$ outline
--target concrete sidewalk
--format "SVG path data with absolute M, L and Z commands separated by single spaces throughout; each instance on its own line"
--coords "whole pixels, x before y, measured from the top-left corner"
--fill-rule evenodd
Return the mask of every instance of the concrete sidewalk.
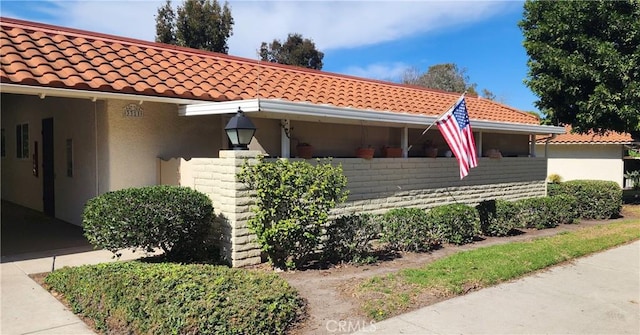
M 571 264 L 556 267 L 519 280 L 480 290 L 380 322 L 361 330 L 355 334 L 559 334 L 640 334 L 640 240 L 636 242 L 576 260 Z
M 38 258 L 37 255 L 28 255 L 20 261 L 7 262 L 0 264 L 1 280 L 1 297 L 0 334 L 5 335 L 32 334 L 58 334 L 62 335 L 95 334 L 84 322 L 38 284 L 29 277 L 28 275 L 52 271 L 53 257 Z M 72 250 L 58 250 L 63 255 L 55 257 L 55 269 L 67 266 L 77 266 L 85 264 L 95 264 L 115 261 L 112 257 L 112 253 L 105 250 L 94 251 L 71 254 Z M 122 254 L 121 260 L 126 260 L 138 258 L 145 255 L 141 252 L 133 253 L 127 251 Z

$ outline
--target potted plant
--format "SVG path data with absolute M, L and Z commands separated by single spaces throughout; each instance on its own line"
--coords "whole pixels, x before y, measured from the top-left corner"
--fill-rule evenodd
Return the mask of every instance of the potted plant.
M 297 153 L 297 157 L 305 159 L 312 159 L 314 150 L 313 146 L 308 143 L 304 142 L 297 144 L 296 149 Z
M 402 156 L 402 148 L 398 147 L 383 146 L 382 150 L 383 156 L 389 158 L 401 158 Z
M 361 158 L 368 159 L 372 159 L 374 155 L 376 149 L 370 146 L 365 148 L 361 147 L 356 150 L 356 157 Z

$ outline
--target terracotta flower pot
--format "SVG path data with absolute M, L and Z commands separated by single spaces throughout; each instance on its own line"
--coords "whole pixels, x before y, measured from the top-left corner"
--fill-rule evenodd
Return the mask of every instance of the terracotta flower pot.
M 383 147 L 383 155 L 384 157 L 393 158 L 401 158 L 402 156 L 402 148 L 396 147 Z
M 358 148 L 356 152 L 356 157 L 361 158 L 368 159 L 372 159 L 374 155 L 375 151 L 375 149 L 373 148 Z
M 430 157 L 434 158 L 437 157 L 438 152 L 438 148 L 436 147 L 429 147 L 424 149 L 425 155 L 426 157 Z
M 314 150 L 313 146 L 309 145 L 299 145 L 296 147 L 297 153 L 297 157 L 305 159 L 312 159 Z

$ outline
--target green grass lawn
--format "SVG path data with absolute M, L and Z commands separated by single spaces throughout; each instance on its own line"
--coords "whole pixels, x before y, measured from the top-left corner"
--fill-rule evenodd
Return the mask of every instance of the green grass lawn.
M 589 227 L 571 232 L 560 233 L 556 236 L 487 247 L 461 252 L 441 259 L 420 268 L 406 269 L 390 275 L 373 277 L 360 284 L 357 295 L 362 302 L 362 309 L 373 319 L 380 320 L 402 313 L 415 304 L 419 296 L 427 294 L 445 298 L 463 294 L 468 290 L 490 286 L 520 277 L 529 273 L 579 257 L 600 251 L 635 240 L 640 239 L 640 220 L 626 220 L 619 222 Z

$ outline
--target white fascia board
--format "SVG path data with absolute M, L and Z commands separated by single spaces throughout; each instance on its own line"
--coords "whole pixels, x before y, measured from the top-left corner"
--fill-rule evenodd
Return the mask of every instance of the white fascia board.
M 564 127 L 530 124 L 525 124 L 505 122 L 501 122 L 482 120 L 472 120 L 470 122 L 473 130 L 505 131 L 506 132 L 519 132 L 533 134 L 564 134 L 565 131 Z
M 260 111 L 260 104 L 261 100 L 257 99 L 251 99 L 247 100 L 243 100 L 219 102 L 209 102 L 198 104 L 180 106 L 178 110 L 180 116 L 185 116 L 210 115 L 236 113 L 239 107 L 240 108 L 247 113 Z
M 142 102 L 150 102 L 169 103 L 181 105 L 193 105 L 205 103 L 205 101 L 186 99 L 164 97 L 141 95 L 121 93 L 116 93 L 95 91 L 81 90 L 62 88 L 57 88 L 38 86 L 23 85 L 2 83 L 0 86 L 1 93 L 8 93 L 40 96 L 41 98 L 50 97 L 60 97 L 84 99 L 88 99 L 93 101 L 110 99 Z
M 260 100 L 260 110 L 265 111 L 284 114 L 297 115 L 343 119 L 379 122 L 385 122 L 401 124 L 428 125 L 436 121 L 436 116 L 429 116 L 383 111 L 366 110 L 347 107 L 338 107 L 330 105 L 321 105 L 303 102 L 293 102 L 277 100 Z
M 322 117 L 340 119 L 392 123 L 402 127 L 410 125 L 415 125 L 427 127 L 436 121 L 437 116 L 412 114 L 386 111 L 379 111 L 359 109 L 348 107 L 338 107 L 331 105 L 322 105 L 305 102 L 295 102 L 272 99 L 251 99 L 247 100 L 207 103 L 179 107 L 179 113 L 184 116 L 235 113 L 239 106 L 246 113 L 252 113 L 267 112 L 275 114 L 282 114 L 285 119 L 287 115 Z M 564 127 L 489 121 L 471 119 L 471 125 L 474 131 L 491 131 L 534 134 L 561 134 L 565 133 Z

